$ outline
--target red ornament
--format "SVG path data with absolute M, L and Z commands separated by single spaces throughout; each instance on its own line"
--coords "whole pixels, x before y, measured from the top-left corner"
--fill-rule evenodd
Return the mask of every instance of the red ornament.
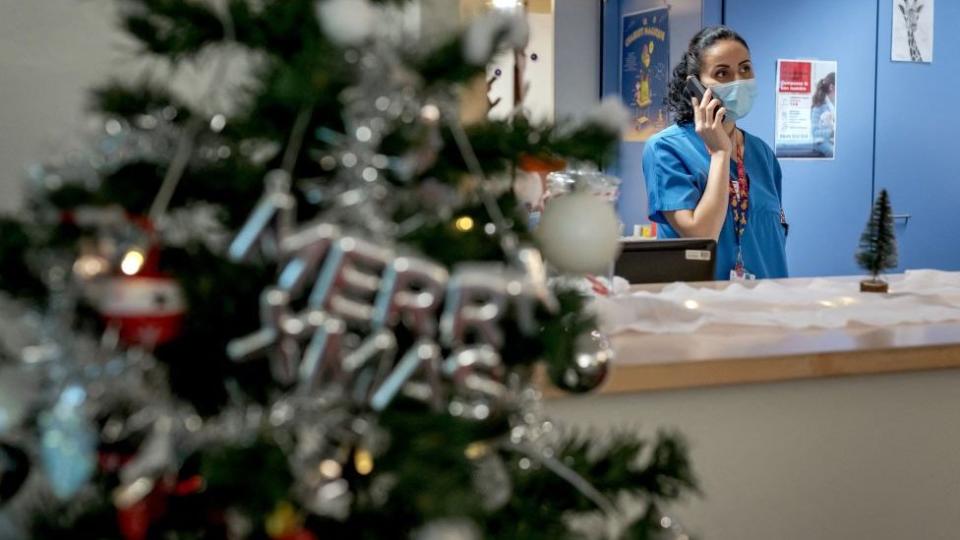
M 101 471 L 110 474 L 118 472 L 121 468 L 135 457 L 135 454 L 101 450 L 98 453 L 98 463 Z
M 145 540 L 148 534 L 152 516 L 149 501 L 145 499 L 127 508 L 118 510 L 117 515 L 119 529 L 125 540 Z
M 171 479 L 164 478 L 156 481 L 145 479 L 141 479 L 131 484 L 117 488 L 114 494 L 114 502 L 117 509 L 117 523 L 124 540 L 146 540 L 152 523 L 167 512 L 167 499 L 173 488 Z
M 184 296 L 178 282 L 158 270 L 159 250 L 155 245 L 145 253 L 132 250 L 125 255 L 120 268 L 122 274 L 102 278 L 90 284 L 89 292 L 107 326 L 118 329 L 120 342 L 125 345 L 140 345 L 150 347 L 171 341 L 179 335 L 186 307 Z
M 168 342 L 176 338 L 180 332 L 185 310 L 185 302 L 179 285 L 173 278 L 132 276 L 107 278 L 103 282 L 98 310 L 107 325 L 118 328 L 120 341 L 126 345 L 136 345 L 153 346 Z
M 317 540 L 317 537 L 313 533 L 308 530 L 304 528 L 300 528 L 292 532 L 279 537 L 275 540 Z
M 160 270 L 160 243 L 151 221 L 146 216 L 129 214 L 119 207 L 81 207 L 60 215 L 62 223 L 72 223 L 96 232 L 95 238 L 110 238 L 109 231 L 125 230 L 124 242 L 114 241 L 105 242 L 110 247 L 100 247 L 100 252 L 84 254 L 74 267 L 84 280 L 84 295 L 101 316 L 106 326 L 117 330 L 119 342 L 124 346 L 137 345 L 149 348 L 174 340 L 180 333 L 186 306 L 182 290 L 177 281 Z
M 198 475 L 194 475 L 178 482 L 173 489 L 173 494 L 177 496 L 186 496 L 198 493 L 204 489 L 205 483 L 203 478 Z

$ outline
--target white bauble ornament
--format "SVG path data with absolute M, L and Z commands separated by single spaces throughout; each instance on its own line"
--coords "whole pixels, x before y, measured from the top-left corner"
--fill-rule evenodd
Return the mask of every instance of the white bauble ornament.
M 619 250 L 619 225 L 617 216 L 612 205 L 591 194 L 583 193 L 574 193 L 553 199 L 546 206 L 537 230 L 537 235 L 543 254 L 549 262 L 562 272 L 573 274 L 598 273 L 608 272 Z
M 317 15 L 324 31 L 331 41 L 337 45 L 345 47 L 362 45 L 370 36 L 373 30 L 376 15 L 375 10 L 368 0 L 324 0 L 317 5 Z

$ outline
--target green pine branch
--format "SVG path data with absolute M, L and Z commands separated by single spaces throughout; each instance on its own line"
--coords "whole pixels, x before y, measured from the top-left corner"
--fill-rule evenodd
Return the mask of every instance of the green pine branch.
M 158 347 L 154 354 L 169 368 L 170 385 L 176 394 L 194 404 L 203 414 L 213 414 L 227 401 L 225 382 L 232 379 L 237 380 L 248 395 L 262 401 L 267 398 L 272 387 L 265 362 L 241 364 L 231 361 L 226 354 L 227 343 L 232 339 L 255 331 L 261 325 L 258 308 L 260 292 L 271 283 L 275 276 L 271 268 L 265 265 L 234 263 L 200 245 L 191 245 L 184 248 L 165 248 L 161 254 L 161 269 L 174 277 L 181 285 L 188 309 L 180 337 L 176 340 Z
M 145 80 L 139 81 L 131 84 L 120 80 L 114 80 L 94 89 L 90 92 L 89 109 L 94 112 L 107 116 L 123 118 L 132 123 L 141 115 L 162 111 L 170 107 L 174 107 L 173 121 L 178 124 L 184 124 L 193 114 L 185 103 L 172 94 L 168 89 Z
M 476 65 L 466 62 L 463 57 L 464 44 L 462 35 L 458 34 L 427 53 L 407 59 L 412 69 L 419 74 L 429 87 L 436 89 L 455 84 L 461 84 L 466 83 L 475 77 L 486 73 L 485 65 Z
M 487 174 L 493 174 L 510 170 L 523 156 L 550 157 L 595 163 L 602 166 L 609 157 L 618 134 L 589 123 L 575 128 L 568 126 L 534 125 L 521 116 L 511 120 L 491 121 L 472 126 L 468 131 L 472 145 Z M 464 169 L 463 163 L 457 162 L 457 154 L 449 157 L 458 169 Z M 450 153 L 456 152 L 456 145 L 447 145 Z
M 29 265 L 29 257 L 33 247 L 41 239 L 35 238 L 36 232 L 17 220 L 5 217 L 0 217 L 0 289 L 13 296 L 43 303 L 46 297 L 46 286 Z
M 122 0 L 121 25 L 131 36 L 141 43 L 145 51 L 175 60 L 196 55 L 209 44 L 222 41 L 225 36 L 225 31 L 220 19 L 209 4 L 188 0 Z
M 698 485 L 687 456 L 686 442 L 677 434 L 661 432 L 652 440 L 645 439 L 634 433 L 622 432 L 612 436 L 605 442 L 600 442 L 590 433 L 574 433 L 561 445 L 556 457 L 588 481 L 611 501 L 617 501 L 622 494 L 638 497 L 651 506 L 677 500 L 688 494 L 698 493 Z M 542 539 L 575 537 L 564 519 L 574 515 L 599 512 L 596 505 L 555 473 L 539 465 L 524 469 L 518 466 L 521 457 L 515 456 L 512 461 L 514 469 L 514 494 L 507 507 L 489 518 L 485 529 L 491 537 Z M 627 537 L 640 538 L 637 533 L 651 534 L 660 528 L 658 522 L 634 522 Z

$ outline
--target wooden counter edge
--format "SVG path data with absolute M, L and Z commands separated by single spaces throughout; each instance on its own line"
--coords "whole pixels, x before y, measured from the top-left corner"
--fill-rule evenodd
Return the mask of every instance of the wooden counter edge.
M 858 351 L 828 352 L 772 357 L 735 358 L 720 360 L 677 362 L 658 364 L 614 364 L 605 383 L 598 392 L 602 395 L 727 385 L 761 383 L 818 378 L 960 368 L 960 344 L 939 345 Z M 540 371 L 536 377 L 547 398 L 569 396 L 548 383 L 544 373 Z

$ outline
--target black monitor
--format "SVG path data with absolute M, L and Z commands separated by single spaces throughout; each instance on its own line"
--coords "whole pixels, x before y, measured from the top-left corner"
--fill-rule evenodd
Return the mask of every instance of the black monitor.
M 631 284 L 702 281 L 711 281 L 715 279 L 716 240 L 711 239 L 691 238 L 671 239 L 627 240 L 621 241 L 622 250 L 615 263 L 614 273 L 628 280 Z

